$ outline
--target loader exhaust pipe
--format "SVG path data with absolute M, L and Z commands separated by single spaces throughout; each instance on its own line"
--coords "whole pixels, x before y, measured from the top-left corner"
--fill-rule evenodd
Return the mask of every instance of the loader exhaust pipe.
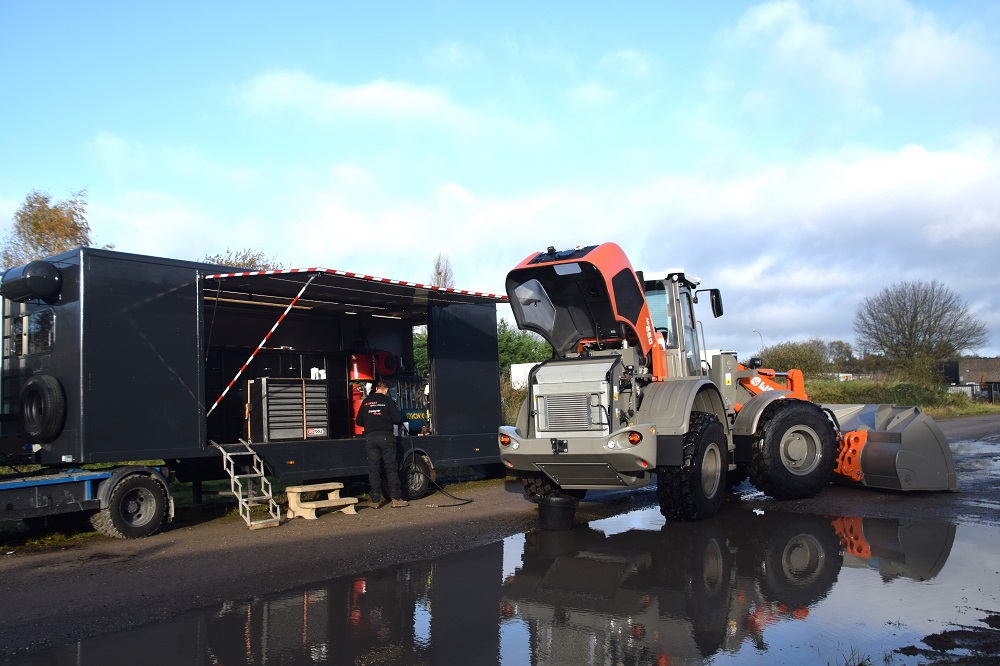
M 832 416 L 838 428 L 840 439 L 840 451 L 834 480 L 877 488 L 909 491 L 940 490 L 956 491 L 957 487 L 956 468 L 948 442 L 934 420 L 916 407 L 903 407 L 886 404 L 822 404 L 822 408 Z

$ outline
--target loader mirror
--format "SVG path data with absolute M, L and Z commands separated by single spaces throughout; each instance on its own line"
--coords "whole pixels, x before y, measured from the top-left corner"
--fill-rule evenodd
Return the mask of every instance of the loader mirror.
M 710 289 L 710 298 L 712 311 L 715 318 L 722 316 L 724 311 L 722 302 L 721 291 L 716 288 Z

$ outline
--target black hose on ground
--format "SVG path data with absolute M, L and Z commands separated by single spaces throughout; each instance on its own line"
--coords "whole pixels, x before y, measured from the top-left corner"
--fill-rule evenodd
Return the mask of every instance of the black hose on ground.
M 456 503 L 450 504 L 427 504 L 432 508 L 444 508 L 462 506 L 471 503 L 475 500 L 471 498 L 461 498 L 453 495 L 446 490 L 430 477 L 426 477 L 428 481 L 436 487 L 443 494 L 456 501 Z M 413 439 L 409 434 L 408 430 L 404 426 L 402 429 L 405 437 L 410 441 L 410 459 L 415 455 Z M 424 473 L 414 470 L 414 474 L 422 474 Z

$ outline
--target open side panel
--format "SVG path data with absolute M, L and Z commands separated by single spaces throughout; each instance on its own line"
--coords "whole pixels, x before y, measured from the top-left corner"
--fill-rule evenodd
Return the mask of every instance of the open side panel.
M 580 341 L 620 340 L 623 331 L 627 342 L 638 345 L 647 356 L 655 343 L 655 334 L 651 316 L 637 277 L 622 249 L 612 242 L 601 245 L 557 252 L 550 248 L 548 252 L 534 254 L 508 273 L 506 287 L 512 310 L 520 328 L 537 332 L 548 341 L 559 356 L 574 353 Z
M 478 305 L 454 305 L 445 307 L 431 306 L 430 311 L 428 349 L 431 371 L 430 385 L 432 397 L 432 429 L 435 434 L 444 435 L 495 433 L 500 425 L 500 405 L 496 311 L 495 305 L 489 303 Z

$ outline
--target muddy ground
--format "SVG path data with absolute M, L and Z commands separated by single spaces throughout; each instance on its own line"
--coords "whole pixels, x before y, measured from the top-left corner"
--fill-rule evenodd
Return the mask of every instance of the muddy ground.
M 172 617 L 188 610 L 255 597 L 378 567 L 423 559 L 488 543 L 536 527 L 535 506 L 522 498 L 520 484 L 516 480 L 491 479 L 449 487 L 458 496 L 475 500 L 459 507 L 440 491 L 405 508 L 359 509 L 356 516 L 328 512 L 315 521 L 293 519 L 276 528 L 250 531 L 237 515 L 170 527 L 151 538 L 129 541 L 98 538 L 47 550 L 13 549 L 0 554 L 0 658 Z M 1000 455 L 1000 415 L 939 421 L 942 429 L 951 442 L 980 442 L 956 447 L 955 457 L 959 474 L 959 492 L 904 494 L 833 485 L 813 499 L 776 503 L 744 484 L 726 500 L 764 509 L 862 517 L 929 518 L 1000 525 L 997 460 Z M 592 493 L 579 507 L 575 520 L 581 522 L 655 504 L 655 492 L 648 490 L 632 493 L 612 492 Z

